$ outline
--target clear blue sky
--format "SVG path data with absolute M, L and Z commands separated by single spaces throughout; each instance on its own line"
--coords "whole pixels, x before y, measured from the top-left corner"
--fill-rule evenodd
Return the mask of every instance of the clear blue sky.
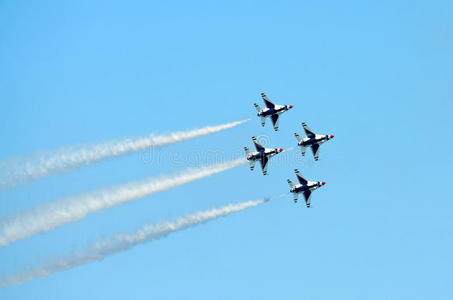
M 311 154 L 302 160 L 297 150 L 281 155 L 288 159 L 270 161 L 268 177 L 245 166 L 91 216 L 80 222 L 0 249 L 0 274 L 5 274 L 119 232 L 133 231 L 143 225 L 236 201 L 252 200 L 288 192 L 287 178 L 296 179 L 293 170 L 297 166 L 308 179 L 327 181 L 324 187 L 313 194 L 311 210 L 293 203 L 291 196 L 110 256 L 105 260 L 0 290 L 0 299 L 400 299 L 452 299 L 453 233 L 451 186 L 453 83 L 453 6 L 451 1 L 277 1 L 228 1 L 221 4 L 207 1 L 24 1 L 0 1 L 0 160 L 65 146 L 193 128 L 253 117 L 251 123 L 223 132 L 161 149 L 162 162 L 146 162 L 138 153 L 9 190 L 0 190 L 0 218 L 30 207 L 105 186 L 183 170 L 199 154 L 218 149 L 228 155 L 242 151 L 244 145 L 252 146 L 250 136 L 267 135 L 272 146 L 287 148 L 297 145 L 293 132 L 303 133 L 300 123 L 305 120 L 316 132 L 334 134 L 336 138 L 321 147 L 320 161 L 314 164 Z M 268 125 L 262 129 L 252 103 L 262 103 L 258 93 L 265 91 L 275 103 L 295 105 L 282 117 L 278 134 Z M 168 155 L 178 155 L 177 163 L 168 162 Z

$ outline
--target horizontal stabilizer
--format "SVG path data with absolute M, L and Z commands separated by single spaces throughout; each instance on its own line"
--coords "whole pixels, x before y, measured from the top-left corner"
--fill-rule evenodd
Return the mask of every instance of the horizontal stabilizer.
M 250 170 L 253 171 L 255 166 L 255 162 L 257 161 L 254 160 L 250 160 Z
M 299 143 L 303 141 L 303 139 L 297 134 L 299 133 L 295 133 L 295 136 Z
M 247 155 L 247 158 L 251 153 L 251 152 L 248 147 L 245 146 L 244 149 Z
M 263 110 L 262 109 L 258 104 L 254 103 L 254 105 L 258 113 L 259 113 Z

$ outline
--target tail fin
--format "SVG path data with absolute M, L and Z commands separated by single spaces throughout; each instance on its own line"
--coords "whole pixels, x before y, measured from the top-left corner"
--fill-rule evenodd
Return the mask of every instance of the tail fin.
M 301 152 L 302 156 L 305 156 L 306 152 L 306 147 L 302 146 L 301 147 Z
M 298 134 L 299 133 L 295 133 L 295 136 L 299 143 L 303 140 Z
M 287 181 L 291 188 L 291 192 L 293 193 L 294 201 L 296 204 L 298 201 L 298 196 L 299 194 L 297 192 L 293 191 L 294 186 L 295 187 L 294 183 L 290 180 L 288 179 Z
M 260 116 L 261 111 L 262 113 L 262 108 L 257 104 L 255 102 L 254 105 L 258 113 L 258 117 L 259 115 L 261 118 L 261 123 L 263 127 L 265 126 L 265 122 L 266 118 L 262 116 Z
M 287 181 L 290 187 L 293 188 L 295 186 L 293 182 L 292 181 L 288 179 Z
M 262 109 L 258 104 L 254 103 L 254 105 L 258 113 L 262 111 Z
M 248 147 L 244 147 L 244 149 L 248 157 L 251 153 L 251 152 Z
M 252 153 L 251 152 L 248 147 L 245 146 L 244 149 L 246 153 L 248 159 L 250 157 Z M 250 168 L 253 172 L 255 165 L 255 160 L 251 160 L 249 161 L 250 163 Z

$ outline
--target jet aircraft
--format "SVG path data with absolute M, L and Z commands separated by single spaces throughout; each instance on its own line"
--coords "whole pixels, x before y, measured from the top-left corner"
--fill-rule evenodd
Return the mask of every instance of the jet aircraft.
M 276 105 L 264 94 L 266 93 L 261 93 L 262 98 L 266 106 L 266 108 L 262 109 L 258 104 L 254 103 L 254 105 L 259 114 L 257 114 L 261 119 L 261 123 L 263 127 L 265 126 L 265 122 L 267 117 L 270 117 L 275 131 L 278 131 L 279 118 L 281 114 L 294 107 L 291 105 Z
M 304 197 L 306 202 L 307 208 L 311 208 L 310 207 L 311 200 L 310 202 L 312 191 L 313 191 L 326 184 L 324 183 L 326 182 L 315 182 L 306 180 L 300 173 L 298 169 L 294 169 L 297 176 L 298 180 L 300 184 L 294 184 L 291 180 L 287 180 L 291 188 L 290 192 L 294 194 L 294 202 L 297 203 L 299 193 L 302 193 Z
M 267 176 L 267 168 L 268 160 L 275 155 L 284 151 L 284 149 L 280 148 L 266 148 L 261 145 L 253 135 L 252 139 L 254 143 L 256 150 L 256 152 L 254 152 L 250 151 L 248 147 L 244 147 L 244 149 L 247 155 L 247 159 L 250 163 L 250 168 L 253 172 L 255 164 L 255 163 L 258 159 L 261 163 L 263 174 Z
M 298 144 L 301 148 L 302 155 L 304 156 L 306 151 L 306 147 L 311 147 L 315 160 L 316 161 L 318 161 L 319 157 L 319 148 L 321 144 L 335 137 L 333 136 L 335 135 L 322 135 L 316 134 L 310 129 L 306 123 L 302 123 L 302 125 L 307 136 L 307 138 L 301 138 L 296 132 L 295 135 L 298 141 Z

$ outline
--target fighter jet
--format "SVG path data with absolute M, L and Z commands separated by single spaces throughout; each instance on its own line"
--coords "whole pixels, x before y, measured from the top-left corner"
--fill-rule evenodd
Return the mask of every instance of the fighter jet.
M 319 157 L 319 148 L 321 144 L 335 137 L 333 136 L 335 135 L 322 135 L 316 134 L 308 127 L 306 123 L 302 123 L 302 125 L 307 136 L 307 138 L 301 138 L 296 132 L 295 135 L 298 141 L 298 145 L 301 146 L 302 155 L 305 156 L 306 148 L 307 147 L 311 147 L 315 160 L 316 161 L 318 161 Z
M 270 116 L 275 131 L 278 131 L 279 118 L 281 114 L 294 107 L 291 105 L 276 105 L 272 102 L 269 99 L 264 93 L 260 93 L 267 108 L 263 109 L 257 104 L 255 102 L 254 104 L 255 107 L 258 112 L 257 116 L 261 117 L 261 123 L 264 128 L 265 124 L 266 118 Z
M 261 145 L 253 135 L 252 139 L 254 143 L 256 150 L 256 152 L 252 152 L 247 148 L 249 147 L 244 147 L 244 149 L 247 155 L 247 159 L 250 163 L 250 168 L 253 172 L 255 165 L 255 161 L 259 160 L 261 164 L 263 173 L 265 175 L 267 175 L 267 164 L 269 159 L 275 155 L 284 151 L 284 149 L 280 148 L 266 148 Z
M 300 184 L 295 184 L 288 179 L 287 181 L 291 188 L 290 192 L 295 194 L 294 195 L 294 202 L 297 203 L 299 193 L 303 193 L 303 195 L 305 199 L 307 207 L 310 208 L 310 200 L 312 192 L 313 191 L 326 184 L 324 183 L 326 182 L 315 182 L 306 180 L 300 173 L 297 168 L 295 171 L 297 177 Z

